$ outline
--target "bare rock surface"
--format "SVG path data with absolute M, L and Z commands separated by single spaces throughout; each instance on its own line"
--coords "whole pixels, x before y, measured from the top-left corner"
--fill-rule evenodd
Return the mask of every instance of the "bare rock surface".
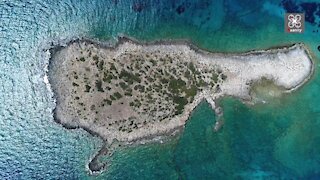
M 52 55 L 49 67 L 48 78 L 56 100 L 56 107 L 54 111 L 56 121 L 70 128 L 82 128 L 103 138 L 106 142 L 106 147 L 111 147 L 114 141 L 126 143 L 140 141 L 149 137 L 154 137 L 171 132 L 184 126 L 191 112 L 201 101 L 206 100 L 220 117 L 224 111 L 216 103 L 217 99 L 224 96 L 233 96 L 250 102 L 250 91 L 252 84 L 264 78 L 269 80 L 289 92 L 304 84 L 310 77 L 313 71 L 313 63 L 304 44 L 297 44 L 287 47 L 236 54 L 211 53 L 197 48 L 187 42 L 161 42 L 149 44 L 145 44 L 126 39 L 121 41 L 115 47 L 107 47 L 90 41 L 80 40 L 71 42 L 65 47 L 58 48 Z M 101 166 L 91 162 L 89 166 L 96 170 Z M 217 121 L 214 130 L 218 130 L 222 124 Z M 97 156 L 92 160 L 97 162 Z M 107 150 L 103 152 L 113 152 Z

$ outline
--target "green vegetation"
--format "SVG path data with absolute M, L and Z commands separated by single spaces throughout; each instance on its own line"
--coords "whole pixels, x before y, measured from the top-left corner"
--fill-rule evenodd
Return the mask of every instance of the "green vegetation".
M 104 75 L 102 80 L 105 82 L 110 83 L 112 83 L 110 82 L 114 79 L 118 79 L 118 77 L 112 74 L 114 73 L 110 72 L 106 71 L 108 72 L 104 72 L 103 75 Z
M 119 92 L 116 92 L 113 94 L 114 96 L 115 97 L 118 99 L 122 98 L 122 96 Z
M 176 105 L 176 107 L 175 114 L 177 115 L 182 113 L 185 105 L 189 102 L 188 101 L 185 97 L 175 96 L 173 97 L 173 101 Z
M 174 93 L 177 93 L 181 91 L 182 88 L 183 90 L 186 86 L 186 82 L 179 78 L 180 79 L 171 79 L 169 83 L 169 90 Z
M 191 97 L 192 100 L 193 98 L 197 93 L 198 89 L 195 85 L 193 85 L 189 88 L 184 90 L 186 91 L 183 91 L 186 93 L 186 97 Z
M 151 59 L 150 61 L 154 67 L 155 65 L 156 67 L 157 63 L 155 60 Z
M 140 92 L 144 92 L 145 90 L 145 86 L 138 84 L 134 86 L 134 90 L 138 90 Z
M 106 103 L 109 105 L 112 105 L 112 101 L 108 99 L 106 99 Z
M 134 74 L 127 71 L 123 69 L 120 73 L 119 76 L 119 78 L 130 84 L 133 84 L 135 82 L 140 83 L 141 81 L 141 80 L 138 74 Z
M 128 88 L 129 86 L 124 82 L 120 82 L 119 84 L 122 89 L 124 90 Z
M 100 58 L 96 55 L 94 55 L 93 58 L 94 61 L 98 61 L 99 59 Z
M 127 89 L 124 94 L 126 96 L 132 96 L 132 89 Z
M 167 54 L 166 57 L 160 57 L 159 53 L 146 55 L 147 59 L 140 55 L 132 54 L 127 52 L 117 58 L 109 59 L 92 54 L 90 58 L 85 56 L 77 59 L 78 63 L 74 62 L 73 66 L 78 65 L 82 66 L 81 72 L 70 72 L 69 77 L 74 77 L 74 82 L 71 81 L 74 87 L 85 86 L 85 92 L 92 92 L 85 95 L 88 96 L 82 100 L 86 99 L 87 97 L 101 97 L 101 99 L 95 98 L 97 104 L 93 105 L 82 102 L 79 98 L 83 96 L 74 91 L 74 100 L 82 106 L 81 111 L 86 109 L 99 114 L 100 109 L 103 113 L 104 108 L 114 105 L 115 109 L 121 113 L 121 107 L 115 106 L 123 104 L 124 106 L 129 105 L 136 112 L 144 117 L 150 117 L 150 121 L 158 122 L 183 113 L 185 106 L 193 101 L 196 95 L 205 88 L 211 88 L 211 90 L 219 90 L 219 83 L 227 78 L 220 70 L 213 67 L 209 67 L 201 66 L 194 62 L 185 61 L 180 57 L 176 59 Z M 118 131 L 129 132 L 138 128 L 140 124 L 136 124 L 137 119 L 131 119 L 128 124 L 123 125 L 126 120 L 119 119 L 110 125 L 117 125 Z M 87 60 L 89 58 L 91 63 L 79 63 Z M 142 124 L 147 124 L 149 120 L 145 120 L 145 122 L 139 122 Z M 166 112 L 164 114 L 156 112 Z M 87 112 L 82 115 L 86 116 Z M 95 93 L 100 93 L 96 96 Z M 110 109 L 105 109 L 109 112 Z
M 219 82 L 218 81 L 218 77 L 220 76 L 216 73 L 212 73 L 212 75 L 211 80 L 215 83 Z
M 195 74 L 196 72 L 196 70 L 194 65 L 191 61 L 188 65 L 188 69 L 189 68 L 191 72 Z
M 102 71 L 104 66 L 104 61 L 103 60 L 99 62 L 98 65 L 98 70 Z
M 159 81 L 163 84 L 168 84 L 169 82 L 169 80 L 165 78 L 163 78 Z
M 104 92 L 103 88 L 102 87 L 102 81 L 101 80 L 97 80 L 95 83 L 96 87 L 99 92 Z
M 190 71 L 187 69 L 184 74 L 184 76 L 188 79 L 192 78 Z
M 208 85 L 203 79 L 201 79 L 197 82 L 197 86 L 200 87 L 204 87 Z
M 112 95 L 110 95 L 110 99 L 113 100 L 117 100 L 116 97 L 115 97 Z
M 130 102 L 129 104 L 131 107 L 135 106 L 135 103 L 134 102 Z
M 115 67 L 114 63 L 110 63 L 109 61 L 110 66 L 110 70 L 113 71 L 117 71 L 116 67 Z
M 132 96 L 132 93 L 130 92 L 125 92 L 125 94 L 123 95 L 128 96 Z
M 83 92 L 90 92 L 91 86 L 87 85 L 85 85 L 85 91 Z
M 86 58 L 82 57 L 81 56 L 80 61 L 84 62 L 86 60 L 84 59 Z

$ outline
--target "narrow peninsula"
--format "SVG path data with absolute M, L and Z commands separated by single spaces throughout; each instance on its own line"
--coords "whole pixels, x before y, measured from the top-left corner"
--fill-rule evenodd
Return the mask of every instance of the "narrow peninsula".
M 82 128 L 101 137 L 106 143 L 105 148 L 98 154 L 105 154 L 115 144 L 128 144 L 161 135 L 171 133 L 177 129 L 183 128 L 191 112 L 201 101 L 206 100 L 216 112 L 218 116 L 222 116 L 222 110 L 216 103 L 219 98 L 225 96 L 233 96 L 249 102 L 251 98 L 250 93 L 252 84 L 266 78 L 287 91 L 292 91 L 306 82 L 310 77 L 313 71 L 313 63 L 304 44 L 296 44 L 291 46 L 259 51 L 235 54 L 212 53 L 197 48 L 186 42 L 170 42 L 140 43 L 123 37 L 115 46 L 109 47 L 96 42 L 85 40 L 78 40 L 70 42 L 67 46 L 55 49 L 51 57 L 48 74 L 50 84 L 55 95 L 56 105 L 54 112 L 56 121 L 70 128 Z M 98 165 L 96 156 L 89 165 L 90 171 L 97 171 L 106 166 Z M 218 121 L 213 128 L 217 131 L 221 125 Z

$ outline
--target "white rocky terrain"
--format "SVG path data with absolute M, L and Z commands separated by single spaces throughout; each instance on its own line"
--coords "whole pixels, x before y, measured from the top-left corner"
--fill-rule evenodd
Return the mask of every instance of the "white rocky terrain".
M 165 43 L 141 44 L 128 40 L 124 40 L 115 47 L 102 47 L 97 44 L 86 41 L 76 41 L 63 48 L 56 51 L 51 60 L 49 70 L 49 79 L 56 97 L 57 103 L 55 114 L 57 121 L 69 127 L 81 127 L 100 136 L 110 144 L 116 139 L 121 142 L 128 142 L 163 133 L 170 132 L 176 128 L 183 127 L 193 109 L 204 99 L 209 102 L 218 115 L 222 115 L 222 111 L 214 102 L 219 98 L 225 96 L 233 96 L 249 101 L 251 85 L 263 78 L 273 81 L 275 85 L 279 86 L 289 91 L 293 90 L 303 84 L 311 76 L 313 69 L 313 64 L 304 45 L 298 44 L 288 47 L 260 51 L 256 51 L 240 54 L 227 54 L 206 52 L 186 43 Z M 219 122 L 215 128 L 219 129 Z

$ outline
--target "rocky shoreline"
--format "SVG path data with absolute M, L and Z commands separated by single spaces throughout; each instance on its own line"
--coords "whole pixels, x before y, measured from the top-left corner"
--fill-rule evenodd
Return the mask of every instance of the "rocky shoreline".
M 160 41 L 149 43 L 138 43 L 137 41 L 124 37 L 119 39 L 118 43 L 114 45 L 105 43 L 101 44 L 97 42 L 86 39 L 79 39 L 68 43 L 66 47 L 56 47 L 50 50 L 52 57 L 49 62 L 49 81 L 52 86 L 56 102 L 56 107 L 53 112 L 55 121 L 60 124 L 69 129 L 81 128 L 87 131 L 92 135 L 100 137 L 106 141 L 105 145 L 91 161 L 88 165 L 90 173 L 100 172 L 101 170 L 106 168 L 106 164 L 99 162 L 99 157 L 106 154 L 112 155 L 114 141 L 116 140 L 117 144 L 126 145 L 139 144 L 152 141 L 156 141 L 158 136 L 167 136 L 174 135 L 182 130 L 190 114 L 201 101 L 206 100 L 215 111 L 218 118 L 223 115 L 223 110 L 216 104 L 217 100 L 224 96 L 233 96 L 241 99 L 244 101 L 250 101 L 250 97 L 249 93 L 251 84 L 264 77 L 274 80 L 275 84 L 279 86 L 283 86 L 289 92 L 296 89 L 309 80 L 313 73 L 314 66 L 307 49 L 303 44 L 296 44 L 292 46 L 266 50 L 252 51 L 245 53 L 235 53 L 231 54 L 213 53 L 197 48 L 188 41 Z M 142 131 L 134 136 L 119 138 L 121 136 L 115 136 L 109 139 L 110 133 L 106 133 L 95 129 L 97 126 L 91 123 L 70 123 L 64 119 L 65 116 L 58 113 L 56 108 L 62 105 L 58 93 L 57 85 L 61 79 L 56 74 L 51 72 L 52 67 L 57 66 L 52 64 L 56 59 L 55 55 L 63 49 L 68 48 L 74 44 L 84 44 L 83 47 L 89 46 L 99 49 L 118 52 L 117 51 L 125 52 L 130 48 L 134 49 L 149 48 L 153 51 L 152 48 L 160 49 L 165 53 L 172 52 L 171 48 L 177 47 L 178 51 L 186 53 L 186 57 L 190 57 L 202 61 L 199 65 L 199 69 L 212 64 L 219 67 L 228 79 L 220 84 L 220 91 L 213 92 L 212 89 L 205 88 L 194 96 L 192 102 L 185 105 L 182 114 L 171 118 L 165 126 L 159 127 L 157 123 L 152 127 L 147 127 Z M 281 65 L 280 72 L 273 71 L 274 74 L 266 72 L 259 74 L 259 70 L 253 69 L 259 66 L 259 62 L 255 57 L 267 59 L 265 60 L 259 60 L 264 64 L 263 68 L 277 68 Z M 250 73 L 256 73 L 253 75 L 247 75 L 239 73 L 237 68 L 242 68 Z M 213 129 L 217 132 L 224 122 L 217 121 Z M 299 54 L 305 62 L 296 60 L 288 61 Z M 281 72 L 288 69 L 289 76 L 282 78 L 281 77 L 285 72 Z M 240 79 L 233 77 L 239 74 L 246 77 Z M 272 63 L 268 62 L 267 55 L 271 55 Z M 246 66 L 252 66 L 252 69 L 246 70 Z M 288 83 L 287 81 L 296 78 Z M 234 64 L 240 62 L 238 66 Z M 296 72 L 299 76 L 294 76 Z M 278 59 L 281 63 L 277 64 Z M 289 53 L 297 53 L 292 55 Z M 238 84 L 238 87 L 233 86 Z

